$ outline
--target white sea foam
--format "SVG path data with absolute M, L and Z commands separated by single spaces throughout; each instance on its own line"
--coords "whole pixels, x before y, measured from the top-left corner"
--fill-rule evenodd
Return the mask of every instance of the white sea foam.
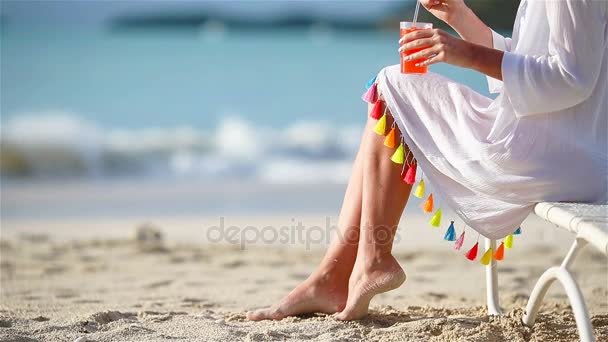
M 141 176 L 156 177 L 193 177 L 215 180 L 231 179 L 236 177 L 271 183 L 342 183 L 347 180 L 361 131 L 361 127 L 339 125 L 326 122 L 299 121 L 281 129 L 255 125 L 236 116 L 225 117 L 214 130 L 206 131 L 192 127 L 124 129 L 105 129 L 72 113 L 62 112 L 45 112 L 19 115 L 3 123 L 1 133 L 3 155 L 2 176 L 7 177 L 21 176 L 40 177 L 67 176 L 90 177 Z

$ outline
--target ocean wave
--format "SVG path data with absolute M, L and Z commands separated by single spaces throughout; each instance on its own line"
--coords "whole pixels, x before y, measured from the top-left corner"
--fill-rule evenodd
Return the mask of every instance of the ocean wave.
M 343 183 L 347 181 L 361 132 L 361 127 L 325 122 L 300 121 L 279 129 L 271 127 L 260 126 L 236 116 L 223 118 L 215 129 L 207 131 L 192 127 L 124 129 L 106 129 L 73 113 L 61 112 L 44 112 L 18 115 L 3 123 L 0 134 L 1 146 L 1 174 L 3 178 L 31 177 L 36 178 L 71 177 L 91 177 L 96 178 L 130 176 L 145 177 L 189 177 L 210 180 L 249 179 L 254 181 L 276 183 Z

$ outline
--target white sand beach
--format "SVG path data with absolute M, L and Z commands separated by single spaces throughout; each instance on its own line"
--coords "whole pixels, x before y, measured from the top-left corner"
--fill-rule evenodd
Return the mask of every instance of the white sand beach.
M 201 227 L 214 225 L 218 218 L 183 219 L 162 217 L 149 219 L 162 234 L 162 239 L 143 244 L 132 237 L 137 220 L 126 218 L 111 220 L 24 220 L 4 221 L 2 227 L 0 341 L 163 341 L 167 340 L 244 341 L 298 340 L 423 341 L 578 341 L 575 322 L 564 293 L 557 283 L 549 293 L 537 323 L 533 329 L 522 326 L 520 319 L 532 286 L 545 268 L 559 263 L 570 242 L 570 235 L 544 225 L 539 219 L 531 218 L 526 222 L 524 234 L 516 237 L 514 248 L 507 251 L 505 260 L 499 264 L 500 301 L 507 314 L 500 317 L 488 316 L 484 307 L 485 295 L 484 269 L 478 262 L 470 262 L 441 239 L 442 232 L 428 227 L 421 217 L 413 216 L 401 227 L 402 237 L 395 247 L 395 254 L 409 277 L 400 289 L 379 296 L 373 300 L 371 314 L 362 321 L 342 322 L 320 313 L 274 321 L 252 322 L 245 320 L 245 311 L 275 303 L 311 272 L 322 256 L 324 243 L 317 243 L 308 249 L 302 244 L 253 244 L 242 248 L 237 244 L 206 242 Z M 574 268 L 592 315 L 592 323 L 598 340 L 608 340 L 608 295 L 606 258 L 589 248 L 582 253 Z M 289 223 L 294 216 L 232 216 L 224 223 L 237 226 L 268 225 L 278 227 Z M 297 217 L 307 225 L 323 225 L 324 214 Z
M 560 264 L 573 242 L 573 236 L 531 214 L 498 265 L 501 316 L 487 314 L 485 268 L 479 261 L 486 249 L 483 238 L 448 209 L 448 203 L 485 235 L 514 232 L 531 203 L 547 200 L 594 201 L 605 187 L 606 143 L 607 36 L 606 1 L 558 1 L 442 1 L 432 5 L 413 0 L 391 1 L 0 1 L 1 80 L 0 131 L 0 342 L 233 341 L 380 341 L 555 342 L 579 340 L 575 318 L 563 288 L 556 282 L 549 290 L 533 328 L 521 323 L 532 287 L 547 268 Z M 276 304 L 314 271 L 333 237 L 349 180 L 344 216 L 349 222 L 394 225 L 408 189 L 396 176 L 399 167 L 388 159 L 405 165 L 399 177 L 408 183 L 424 181 L 425 196 L 441 222 L 432 227 L 420 207 L 424 200 L 410 195 L 395 237 L 393 253 L 408 277 L 401 287 L 373 298 L 368 316 L 356 321 L 339 321 L 331 315 L 311 313 L 275 321 L 247 321 L 246 312 Z M 588 245 L 571 267 L 585 298 L 597 341 L 608 341 L 608 258 Z M 383 247 L 381 253 L 360 252 L 358 264 L 379 264 L 352 277 L 351 298 L 365 304 L 372 290 L 385 289 L 403 277 Z M 402 75 L 397 63 L 418 64 L 424 59 L 432 64 L 427 75 Z M 453 219 L 457 236 L 467 230 L 461 251 L 443 237 Z M 411 17 L 415 23 L 432 23 L 433 28 L 401 39 Z M 481 245 L 475 262 L 463 256 L 477 241 Z M 367 99 L 376 102 L 371 113 L 361 96 L 372 77 Z M 355 255 L 348 248 L 336 258 L 332 266 Z M 367 130 L 372 123 L 388 147 L 380 152 L 381 139 Z M 326 276 L 330 295 L 344 291 Z M 349 275 L 346 266 L 336 279 Z M 332 302 L 319 295 L 317 303 Z M 459 33 L 469 42 L 454 40 Z

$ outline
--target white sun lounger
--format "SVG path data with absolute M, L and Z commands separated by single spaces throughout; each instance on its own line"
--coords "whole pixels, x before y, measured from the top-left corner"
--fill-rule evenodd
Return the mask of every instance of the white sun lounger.
M 608 257 L 608 205 L 595 205 L 572 203 L 538 203 L 534 209 L 536 215 L 574 234 L 574 241 L 569 251 L 560 266 L 551 267 L 543 273 L 532 291 L 522 322 L 529 327 L 534 325 L 539 308 L 548 289 L 555 280 L 559 281 L 564 288 L 574 313 L 579 334 L 581 341 L 595 341 L 587 307 L 579 287 L 569 269 L 579 251 L 589 243 L 602 253 Z M 497 269 L 497 262 L 493 260 L 486 268 L 487 305 L 489 314 L 500 315 L 501 311 L 498 300 Z M 495 240 L 486 239 L 486 248 L 490 247 L 495 249 L 496 244 Z

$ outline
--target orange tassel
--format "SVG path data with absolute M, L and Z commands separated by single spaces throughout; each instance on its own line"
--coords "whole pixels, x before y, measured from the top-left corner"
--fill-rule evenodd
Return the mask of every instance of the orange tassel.
M 386 137 L 384 141 L 384 145 L 387 147 L 391 148 L 395 148 L 396 146 L 396 128 L 392 128 Z
M 433 212 L 433 195 L 432 192 L 424 203 L 423 201 L 422 207 L 423 211 L 427 213 L 429 213 Z
M 494 254 L 494 256 L 493 256 L 495 260 L 499 260 L 499 261 L 504 259 L 504 242 L 500 244 L 500 245 Z

